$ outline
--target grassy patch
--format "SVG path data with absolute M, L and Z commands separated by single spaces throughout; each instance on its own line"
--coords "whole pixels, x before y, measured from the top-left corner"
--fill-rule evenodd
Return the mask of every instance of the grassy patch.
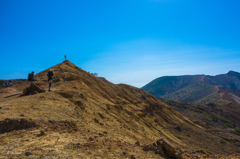
M 235 131 L 239 132 L 240 134 L 240 127 L 236 128 L 235 127 Z
M 234 150 L 238 153 L 240 153 L 240 150 L 238 149 Z

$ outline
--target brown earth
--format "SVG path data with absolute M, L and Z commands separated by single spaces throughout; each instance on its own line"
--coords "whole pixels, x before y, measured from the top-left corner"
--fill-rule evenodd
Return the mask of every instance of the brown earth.
M 24 158 L 28 156 L 30 158 L 49 158 L 53 157 L 66 158 L 168 158 L 151 150 L 147 151 L 143 147 L 159 140 L 162 137 L 166 138 L 174 148 L 181 150 L 183 158 L 217 158 L 217 154 L 223 157 L 230 156 L 233 158 L 238 158 L 237 154 L 239 150 L 240 143 L 238 139 L 232 136 L 220 136 L 195 123 L 187 117 L 179 113 L 150 94 L 140 89 L 124 84 L 115 85 L 100 77 L 96 77 L 79 68 L 67 60 L 55 66 L 51 67 L 54 73 L 55 78 L 52 85 L 52 91 L 23 96 L 23 90 L 31 85 L 26 81 L 7 88 L 0 89 L 0 155 L 3 158 Z M 42 90 L 48 90 L 47 75 L 47 70 L 38 73 L 35 77 Z

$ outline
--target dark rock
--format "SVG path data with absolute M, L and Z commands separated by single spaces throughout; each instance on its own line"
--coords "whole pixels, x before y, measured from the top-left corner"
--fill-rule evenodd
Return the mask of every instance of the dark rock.
M 45 90 L 41 88 L 40 87 L 40 86 L 32 82 L 31 82 L 30 86 L 23 90 L 23 95 L 31 95 L 39 93 L 41 93 L 45 92 Z
M 89 137 L 89 141 L 93 141 L 93 138 L 91 137 Z
M 83 102 L 79 100 L 75 102 L 76 105 L 82 107 L 84 106 Z
M 131 154 L 130 159 L 136 159 L 133 154 L 132 156 Z
M 39 137 L 44 136 L 42 135 L 46 135 L 45 134 L 41 129 L 40 134 L 36 135 Z
M 143 146 L 143 150 L 146 151 L 155 151 L 156 147 L 155 149 L 155 145 L 154 147 L 153 144 L 151 144 Z
M 180 126 L 176 126 L 175 129 L 181 132 L 181 127 Z
M 27 156 L 29 156 L 33 153 L 31 152 L 26 152 L 25 155 Z
M 5 119 L 2 121 L 0 121 L 0 133 L 11 132 L 9 131 L 18 130 L 25 129 L 33 127 L 37 127 L 37 125 L 34 121 L 25 119 L 7 119 L 9 118 Z
M 94 121 L 97 123 L 99 123 L 99 120 L 95 118 L 94 117 Z
M 161 138 L 155 142 L 152 143 L 148 145 L 143 146 L 143 150 L 146 151 L 153 151 L 157 154 L 159 154 L 163 155 L 172 159 L 181 159 L 181 155 L 182 153 L 180 149 L 175 149 L 165 138 Z
M 110 110 L 111 109 L 111 105 L 110 104 L 106 104 L 107 109 Z
M 223 140 L 220 141 L 221 144 L 225 144 L 226 142 Z
M 107 131 L 102 132 L 105 134 L 107 134 Z
M 79 100 L 75 102 L 76 105 L 84 111 L 86 112 L 86 110 L 83 102 Z
M 100 113 L 97 114 L 103 119 L 106 118 Z
M 135 144 L 139 146 L 140 146 L 140 142 L 138 140 Z
M 146 99 L 146 95 L 141 95 L 141 96 L 145 101 Z

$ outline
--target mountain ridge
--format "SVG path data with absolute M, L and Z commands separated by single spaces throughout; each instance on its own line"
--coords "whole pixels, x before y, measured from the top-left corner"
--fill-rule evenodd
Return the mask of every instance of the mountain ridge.
M 95 76 L 83 70 L 67 60 L 50 68 L 54 71 L 54 78 L 51 92 L 38 93 L 31 95 L 23 95 L 22 91 L 30 86 L 29 82 L 25 81 L 10 87 L 0 89 L 0 128 L 1 132 L 0 137 L 0 151 L 4 157 L 10 157 L 8 152 L 17 152 L 14 157 L 22 158 L 28 155 L 34 157 L 58 157 L 56 156 L 75 158 L 84 157 L 88 158 L 92 157 L 111 158 L 150 158 L 167 158 L 167 157 L 151 150 L 144 150 L 143 146 L 152 143 L 162 137 L 167 139 L 176 147 L 183 149 L 183 154 L 196 155 L 199 150 L 210 155 L 213 154 L 234 154 L 238 146 L 235 140 L 226 143 L 225 148 L 214 144 L 219 143 L 223 136 L 219 133 L 218 135 L 209 132 L 203 127 L 195 123 L 187 117 L 181 114 L 149 93 L 141 89 L 129 85 L 121 84 L 116 85 L 103 78 Z M 47 73 L 48 68 L 35 75 L 36 83 L 43 91 L 48 89 Z M 180 126 L 181 131 L 175 129 Z M 235 139 L 235 135 L 230 137 Z
M 222 88 L 221 87 L 236 91 L 240 90 L 240 73 L 234 71 L 230 71 L 227 73 L 214 76 L 206 75 L 193 75 L 171 76 L 165 76 L 157 78 L 142 87 L 142 89 L 152 94 L 156 97 L 165 99 L 174 100 L 176 97 L 177 92 L 181 91 L 188 89 L 186 88 L 194 85 L 192 84 L 198 84 L 203 86 L 204 87 L 213 86 L 218 89 L 212 90 L 211 94 L 219 94 L 215 91 Z M 193 104 L 197 104 L 199 102 L 195 101 L 188 100 L 182 99 L 178 99 L 175 101 L 184 102 L 189 102 Z M 206 96 L 208 95 L 210 94 L 206 94 Z

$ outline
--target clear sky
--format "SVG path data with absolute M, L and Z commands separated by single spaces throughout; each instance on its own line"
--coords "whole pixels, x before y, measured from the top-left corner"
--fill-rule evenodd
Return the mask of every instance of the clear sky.
M 33 70 L 37 73 L 63 61 L 65 53 L 69 60 L 84 70 L 96 73 L 114 83 L 123 83 L 139 87 L 143 86 L 152 80 L 158 77 L 168 75 L 202 74 L 213 75 L 226 73 L 230 70 L 240 72 L 240 0 L 74 0 L 0 0 L 0 50 L 1 54 L 0 61 L 0 79 L 27 78 L 27 74 Z

